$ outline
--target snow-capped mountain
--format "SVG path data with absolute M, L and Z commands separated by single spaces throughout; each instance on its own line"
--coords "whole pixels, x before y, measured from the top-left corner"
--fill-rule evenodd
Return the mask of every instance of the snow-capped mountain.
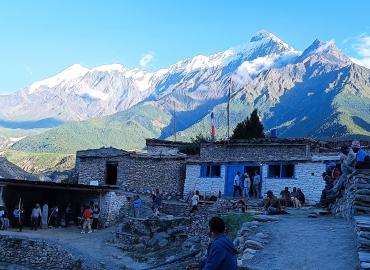
M 38 135 L 30 136 L 15 143 L 11 149 L 36 152 L 55 152 L 72 153 L 76 150 L 93 147 L 110 146 L 125 148 L 138 148 L 142 146 L 146 137 L 156 137 L 167 138 L 173 134 L 173 108 L 176 107 L 176 126 L 179 138 L 187 140 L 199 133 L 205 133 L 209 128 L 209 113 L 214 110 L 216 117 L 216 126 L 219 138 L 225 136 L 226 106 L 228 90 L 231 85 L 231 122 L 232 126 L 246 117 L 253 108 L 258 108 L 262 116 L 266 129 L 277 128 L 282 136 L 311 136 L 317 138 L 346 138 L 352 136 L 370 137 L 370 70 L 352 63 L 350 59 L 338 49 L 332 41 L 324 42 L 316 40 L 302 52 L 298 51 L 267 31 L 260 31 L 245 44 L 208 56 L 200 55 L 185 59 L 157 72 L 148 72 L 138 69 L 130 69 L 121 65 L 106 65 L 88 69 L 78 65 L 73 66 L 51 78 L 38 82 L 14 94 L 0 97 L 0 117 L 10 120 L 38 120 L 42 119 L 87 120 L 67 123 Z
M 0 96 L 0 118 L 11 120 L 38 120 L 48 118 L 53 118 L 66 121 L 84 120 L 95 117 L 100 117 L 123 111 L 148 98 L 155 100 L 162 99 L 162 105 L 174 106 L 172 102 L 176 102 L 180 111 L 194 109 L 211 100 L 222 99 L 225 95 L 225 79 L 236 70 L 235 79 L 239 84 L 244 84 L 247 77 L 253 76 L 282 59 L 294 56 L 299 53 L 272 34 L 262 30 L 254 36 L 247 44 L 208 56 L 200 55 L 180 61 L 170 67 L 152 73 L 137 69 L 130 69 L 118 64 L 100 66 L 89 69 L 77 64 L 70 67 L 52 77 L 34 83 L 30 86 L 13 94 Z

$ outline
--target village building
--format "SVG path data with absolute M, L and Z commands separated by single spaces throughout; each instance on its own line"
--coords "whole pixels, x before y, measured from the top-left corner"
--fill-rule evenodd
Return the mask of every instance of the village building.
M 58 176 L 59 182 L 38 181 L 33 177 L 27 180 L 15 177 L 8 177 L 0 180 L 0 184 L 2 196 L 0 201 L 10 210 L 21 200 L 30 208 L 37 202 L 41 204 L 47 202 L 63 207 L 69 202 L 74 204 L 76 213 L 80 210 L 76 208 L 93 202 L 100 205 L 101 211 L 101 222 L 106 226 L 110 225 L 122 214 L 127 214 L 132 204 L 130 200 L 134 194 L 150 194 L 158 188 L 164 199 L 180 199 L 187 198 L 191 192 L 198 190 L 208 198 L 212 195 L 230 197 L 233 192 L 233 180 L 237 172 L 247 173 L 253 178 L 255 172 L 260 172 L 262 180 L 262 195 L 269 189 L 278 195 L 283 188 L 287 186 L 290 190 L 294 187 L 301 188 L 305 194 L 308 202 L 313 203 L 318 202 L 324 186 L 321 175 L 325 171 L 327 162 L 338 160 L 338 154 L 323 153 L 320 144 L 315 141 L 306 139 L 294 140 L 270 138 L 245 141 L 215 142 L 201 143 L 199 151 L 189 153 L 189 148 L 194 148 L 194 144 L 153 139 L 148 139 L 146 149 L 141 152 L 135 152 L 112 148 L 105 148 L 77 151 L 75 169 L 67 174 L 66 178 Z
M 291 192 L 293 187 L 301 188 L 306 196 L 307 202 L 312 203 L 317 203 L 320 199 L 321 193 L 324 188 L 324 183 L 322 179 L 322 174 L 326 168 L 326 164 L 331 161 L 338 161 L 339 157 L 338 153 L 322 153 L 320 147 L 320 143 L 309 139 L 280 139 L 269 138 L 267 139 L 241 140 L 237 141 L 223 142 L 214 142 L 202 143 L 200 147 L 200 155 L 196 157 L 192 157 L 187 160 L 186 169 L 186 176 L 184 190 L 185 197 L 197 190 L 202 194 L 208 196 L 219 196 L 219 194 L 229 197 L 233 195 L 233 181 L 238 171 L 242 174 L 247 173 L 253 181 L 256 172 L 261 176 L 262 184 L 260 192 L 264 195 L 269 190 L 273 191 L 275 195 L 279 196 L 280 192 L 287 186 Z

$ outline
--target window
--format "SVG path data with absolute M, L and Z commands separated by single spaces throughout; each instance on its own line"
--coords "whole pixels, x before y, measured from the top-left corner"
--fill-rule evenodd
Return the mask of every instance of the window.
M 200 176 L 203 177 L 220 177 L 221 175 L 221 170 L 220 165 L 201 165 L 201 169 Z
M 107 162 L 106 165 L 105 183 L 108 185 L 117 185 L 117 171 L 118 163 L 116 162 Z
M 281 173 L 280 167 L 282 166 L 279 165 L 269 165 L 268 170 L 268 177 L 273 178 L 279 178 Z
M 280 163 L 282 164 L 274 164 L 268 165 L 268 177 L 271 178 L 294 178 L 295 165 L 293 164 L 284 164 Z

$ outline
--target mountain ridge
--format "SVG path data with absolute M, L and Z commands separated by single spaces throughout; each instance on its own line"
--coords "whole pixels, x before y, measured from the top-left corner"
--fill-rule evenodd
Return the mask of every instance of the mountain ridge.
M 96 108 L 94 116 L 89 119 L 78 122 L 68 122 L 38 135 L 31 135 L 15 143 L 10 149 L 18 151 L 64 153 L 69 154 L 81 149 L 108 146 L 129 149 L 139 149 L 143 147 L 146 137 L 172 138 L 174 120 L 173 111 L 176 107 L 176 126 L 179 139 L 188 140 L 199 133 L 207 133 L 210 128 L 210 111 L 215 112 L 217 139 L 225 138 L 226 130 L 226 106 L 229 87 L 228 79 L 232 77 L 231 94 L 231 124 L 232 128 L 249 114 L 254 108 L 258 108 L 267 131 L 273 128 L 278 128 L 279 135 L 287 137 L 308 136 L 319 139 L 337 139 L 353 137 L 370 138 L 370 70 L 355 64 L 331 42 L 316 40 L 302 52 L 298 51 L 267 31 L 261 31 L 251 38 L 251 42 L 245 45 L 207 56 L 200 55 L 182 60 L 159 72 L 155 77 L 146 78 L 147 82 L 154 83 L 148 89 L 143 86 L 140 98 L 132 94 L 138 89 L 133 86 L 133 82 L 119 80 L 122 72 L 127 72 L 127 68 L 122 65 L 108 65 L 90 69 L 76 85 L 94 85 L 94 82 L 105 82 L 104 87 L 113 86 L 106 81 L 121 82 L 113 85 L 127 87 L 126 92 L 117 90 L 114 96 L 117 100 L 108 116 L 106 110 Z M 137 70 L 131 72 L 130 76 L 154 76 L 155 73 L 142 74 Z M 126 103 L 121 107 L 117 104 L 121 101 Z M 96 106 L 95 102 L 90 102 L 89 106 Z M 117 107 L 123 110 L 116 111 Z

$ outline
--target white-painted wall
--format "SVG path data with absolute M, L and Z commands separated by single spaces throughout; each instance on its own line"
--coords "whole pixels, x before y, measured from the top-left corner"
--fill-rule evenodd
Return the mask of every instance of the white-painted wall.
M 322 191 L 325 186 L 325 184 L 321 176 L 325 169 L 325 164 L 320 162 L 308 162 L 304 163 L 299 163 L 295 165 L 295 178 L 268 178 L 268 165 L 263 165 L 262 173 L 263 177 L 262 189 L 263 195 L 269 190 L 272 190 L 277 197 L 279 197 L 281 191 L 287 186 L 291 192 L 293 187 L 301 188 L 301 189 L 305 195 L 306 201 L 308 203 L 315 203 L 319 202 L 321 195 Z
M 294 187 L 301 188 L 306 198 L 306 203 L 316 203 L 320 200 L 322 189 L 323 191 L 325 185 L 322 179 L 321 175 L 325 170 L 325 164 L 320 162 L 307 162 L 303 163 L 299 163 L 295 165 L 295 178 L 268 178 L 268 165 L 262 165 L 262 187 L 263 197 L 268 190 L 272 190 L 277 197 L 279 197 L 282 190 L 287 186 L 291 192 Z M 184 188 L 184 196 L 186 197 L 191 192 L 198 190 L 203 194 L 205 191 L 207 195 L 214 195 L 218 196 L 219 190 L 223 195 L 225 187 L 225 178 L 226 166 L 221 164 L 221 177 L 215 178 L 206 178 L 200 177 L 200 164 L 187 164 L 186 169 L 186 176 Z
M 221 177 L 210 178 L 200 177 L 200 171 L 201 166 L 196 164 L 187 164 L 186 169 L 186 176 L 184 188 L 184 196 L 187 197 L 189 193 L 198 190 L 203 194 L 205 191 L 207 195 L 214 195 L 218 196 L 219 192 L 224 193 L 225 181 L 225 165 L 221 165 Z

